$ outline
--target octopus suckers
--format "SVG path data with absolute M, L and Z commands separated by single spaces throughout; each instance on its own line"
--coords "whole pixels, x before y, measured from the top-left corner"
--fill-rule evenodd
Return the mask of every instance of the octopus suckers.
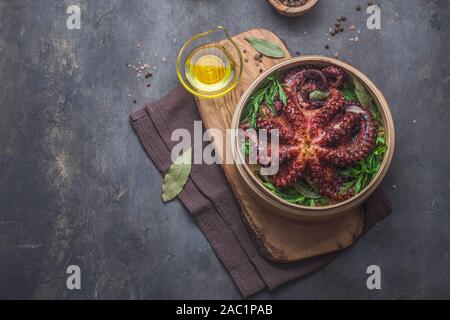
M 370 154 L 376 143 L 378 126 L 372 115 L 371 111 L 354 101 L 347 101 L 339 89 L 345 83 L 347 75 L 342 69 L 332 66 L 322 68 L 309 66 L 302 68 L 297 68 L 286 74 L 283 80 L 283 89 L 287 99 L 287 104 L 284 108 L 278 109 L 276 115 L 268 111 L 266 106 L 262 107 L 257 123 L 258 129 L 280 129 L 280 169 L 278 173 L 270 177 L 274 185 L 281 189 L 292 187 L 301 181 L 311 181 L 322 195 L 334 201 L 343 201 L 353 196 L 354 192 L 352 188 L 344 192 L 343 187 L 345 180 L 337 171 L 353 166 Z M 319 101 L 310 99 L 311 93 L 318 90 L 327 92 L 326 98 Z M 274 102 L 279 104 L 279 98 Z

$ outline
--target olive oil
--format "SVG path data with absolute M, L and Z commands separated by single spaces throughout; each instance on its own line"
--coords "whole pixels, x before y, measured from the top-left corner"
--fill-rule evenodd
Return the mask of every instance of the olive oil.
M 234 63 L 227 52 L 222 47 L 214 46 L 215 47 L 198 48 L 192 51 L 186 59 L 186 77 L 187 79 L 193 87 L 202 92 L 218 92 L 225 88 L 232 80 L 234 76 Z

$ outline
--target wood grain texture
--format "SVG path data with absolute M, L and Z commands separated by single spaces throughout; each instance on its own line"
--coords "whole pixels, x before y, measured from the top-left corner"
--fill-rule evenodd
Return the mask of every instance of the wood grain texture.
M 227 179 L 236 198 L 241 204 L 243 219 L 252 235 L 261 255 L 269 260 L 277 262 L 293 262 L 343 249 L 353 244 L 356 239 L 361 235 L 363 228 L 362 214 L 359 208 L 354 210 L 340 219 L 326 222 L 310 223 L 288 220 L 271 211 L 258 203 L 247 189 L 234 165 L 226 164 L 223 168 Z M 198 108 L 206 129 L 217 129 L 211 135 L 216 146 L 219 157 L 225 159 L 227 155 L 226 130 L 230 128 L 233 115 L 239 100 L 243 93 L 260 74 L 260 69 L 265 70 L 292 57 L 283 41 L 270 31 L 262 29 L 254 29 L 233 37 L 248 61 L 244 66 L 243 78 L 237 88 L 222 98 L 211 100 L 197 98 Z M 282 59 L 271 59 L 264 57 L 261 63 L 256 63 L 253 57 L 257 53 L 244 38 L 249 36 L 263 38 L 277 44 L 285 51 L 286 57 Z M 226 42 L 221 44 L 226 46 Z

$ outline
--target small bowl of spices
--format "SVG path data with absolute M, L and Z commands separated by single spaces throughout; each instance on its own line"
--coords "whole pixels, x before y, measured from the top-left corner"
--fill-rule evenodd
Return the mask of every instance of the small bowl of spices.
M 286 16 L 299 16 L 304 14 L 308 12 L 317 4 L 318 0 L 267 0 L 275 9 L 279 13 Z

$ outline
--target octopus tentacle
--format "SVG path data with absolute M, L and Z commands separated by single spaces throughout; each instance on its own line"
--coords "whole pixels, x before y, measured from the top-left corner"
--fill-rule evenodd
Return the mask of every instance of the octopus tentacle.
M 336 115 L 340 110 L 342 110 L 345 105 L 345 100 L 342 94 L 339 90 L 335 89 L 331 89 L 329 92 L 329 96 L 322 111 L 316 115 L 312 120 L 314 128 L 312 129 L 324 128 Z
M 312 101 L 308 98 L 310 93 L 316 90 L 323 90 L 327 89 L 328 85 L 328 81 L 324 74 L 321 71 L 313 69 L 306 69 L 303 74 L 303 79 L 299 85 L 297 92 L 297 98 L 300 106 L 305 109 L 315 109 L 320 108 L 326 103 L 323 101 Z
M 342 190 L 343 181 L 340 181 L 339 177 L 337 173 L 336 169 L 329 165 L 323 164 L 319 160 L 315 159 L 310 163 L 309 175 L 309 179 L 318 187 L 321 194 L 325 196 L 334 201 L 343 201 L 349 198 L 353 195 L 353 190 L 349 190 L 348 192 L 344 193 Z
M 278 158 L 280 164 L 282 164 L 295 158 L 299 156 L 301 152 L 301 148 L 300 148 L 297 146 L 284 146 L 284 145 L 279 147 L 279 151 Z
M 292 88 L 296 87 L 301 83 L 303 82 L 306 69 L 304 68 L 296 68 L 290 72 L 285 76 L 283 81 L 286 87 L 288 87 Z
M 277 175 L 272 176 L 272 182 L 278 187 L 282 189 L 289 187 L 293 185 L 298 182 L 303 175 L 307 167 L 308 161 L 303 155 L 300 155 L 287 165 L 282 165 Z
M 309 100 L 309 94 L 313 91 L 321 89 L 321 90 L 325 90 L 328 86 L 328 81 L 326 76 L 319 70 L 311 68 L 306 68 L 302 69 L 296 69 L 288 74 L 284 79 L 285 86 L 291 89 L 292 99 L 297 101 L 297 105 L 305 109 L 316 109 L 322 107 L 325 103 L 322 101 L 313 101 Z
M 303 78 L 299 85 L 301 89 L 301 87 L 302 87 L 308 82 L 317 84 L 320 89 L 326 89 L 328 86 L 328 81 L 324 73 L 319 70 L 313 69 L 308 69 L 304 71 L 303 72 Z
M 293 159 L 299 156 L 301 152 L 301 148 L 297 146 L 280 146 L 279 151 L 279 159 L 280 163 L 284 163 L 285 162 Z
M 319 137 L 316 138 L 317 145 L 323 147 L 332 146 L 336 144 L 344 138 L 350 135 L 355 129 L 355 127 L 359 122 L 360 117 L 356 114 L 351 112 L 347 112 L 338 121 L 334 121 L 331 125 L 323 130 Z
M 305 77 L 305 72 L 308 70 L 316 70 L 314 66 L 310 65 L 307 65 L 302 67 L 298 67 L 293 69 L 285 75 L 283 81 L 286 86 L 290 87 L 294 87 L 300 85 L 303 81 Z
M 334 88 L 337 88 L 344 84 L 346 77 L 346 73 L 341 69 L 333 66 L 329 66 L 322 69 L 322 73 L 324 74 L 327 79 L 330 86 Z
M 272 156 L 272 146 L 270 142 L 264 144 L 259 143 L 258 150 L 259 150 L 258 155 L 258 162 L 268 165 L 274 162 L 272 161 L 278 160 L 278 163 L 281 165 L 292 160 L 297 157 L 301 154 L 301 149 L 297 146 L 287 146 L 285 145 L 279 146 L 278 154 Z
M 285 119 L 281 117 L 273 115 L 267 106 L 263 106 L 261 111 L 262 115 L 258 117 L 257 124 L 258 129 L 264 129 L 268 131 L 274 130 L 278 130 L 279 134 L 280 140 L 285 141 L 291 141 L 295 140 L 295 133 L 290 127 Z
M 378 126 L 369 110 L 360 106 L 353 106 L 358 113 L 354 113 L 359 117 L 359 132 L 346 144 L 333 148 L 329 148 L 319 149 L 317 153 L 320 158 L 325 161 L 336 166 L 343 167 L 350 167 L 355 165 L 369 154 L 374 148 L 376 141 Z
M 309 98 L 310 93 L 321 88 L 317 83 L 313 82 L 309 82 L 302 86 L 300 90 L 297 95 L 297 98 L 300 106 L 305 109 L 309 110 L 316 109 L 323 107 L 325 105 L 325 101 L 311 101 Z
M 290 123 L 295 129 L 305 129 L 306 120 L 305 116 L 298 103 L 294 89 L 287 86 L 284 90 L 286 94 L 287 98 L 287 104 L 285 108 L 285 114 L 287 119 Z

